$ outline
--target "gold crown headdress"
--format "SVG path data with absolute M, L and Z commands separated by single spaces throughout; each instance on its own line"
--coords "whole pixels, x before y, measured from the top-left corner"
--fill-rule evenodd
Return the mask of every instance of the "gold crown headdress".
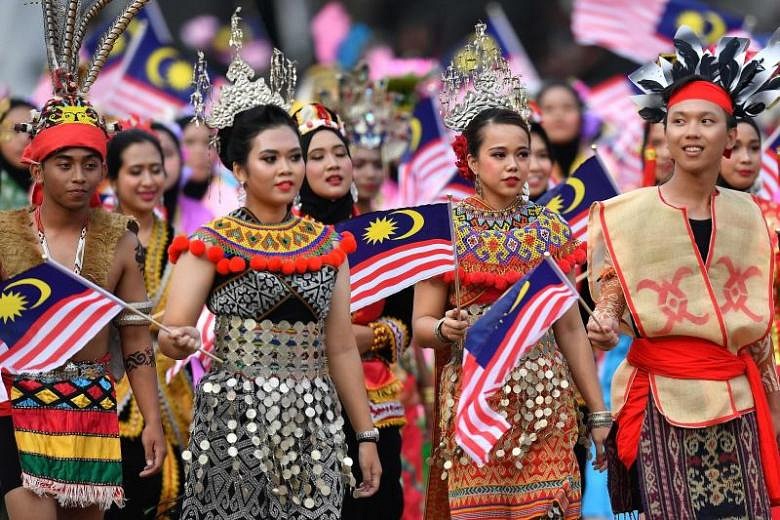
M 400 109 L 400 94 L 389 91 L 387 80 L 372 81 L 369 76 L 369 66 L 365 63 L 360 63 L 355 69 L 338 77 L 338 98 L 334 100 L 330 92 L 321 92 L 319 98 L 323 104 L 335 110 L 344 120 L 350 143 L 363 148 L 372 149 L 382 148 L 383 158 L 389 160 L 400 156 L 404 150 L 408 135 L 409 115 Z
M 236 115 L 251 108 L 263 105 L 276 105 L 288 112 L 292 104 L 297 75 L 293 62 L 285 58 L 281 51 L 274 49 L 271 63 L 268 84 L 263 77 L 254 79 L 255 73 L 251 66 L 239 55 L 243 44 L 243 31 L 240 26 L 240 7 L 238 7 L 231 18 L 231 36 L 229 44 L 233 50 L 233 58 L 226 75 L 230 83 L 222 87 L 217 100 L 211 108 L 211 112 L 206 118 L 206 124 L 211 128 L 220 129 L 232 126 Z M 196 113 L 203 113 L 201 107 L 195 106 Z
M 442 76 L 442 87 L 440 95 L 441 110 L 445 126 L 455 131 L 462 132 L 473 118 L 486 109 L 495 108 L 504 108 L 518 112 L 523 118 L 528 119 L 527 93 L 523 84 L 518 76 L 513 75 L 508 63 L 503 57 L 495 40 L 486 34 L 486 25 L 480 21 L 475 27 L 475 35 L 455 57 Z

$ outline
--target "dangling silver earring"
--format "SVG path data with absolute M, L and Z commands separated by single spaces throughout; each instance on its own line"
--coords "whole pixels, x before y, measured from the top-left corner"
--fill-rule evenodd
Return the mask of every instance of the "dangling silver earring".
M 299 210 L 301 206 L 301 198 L 300 193 L 297 193 L 293 201 L 292 206 L 297 210 Z
M 526 181 L 523 186 L 522 191 L 521 199 L 523 203 L 524 204 L 528 204 L 528 203 L 530 199 L 530 188 L 528 182 Z
M 359 192 L 358 194 L 358 189 L 354 181 L 351 184 L 350 189 L 350 193 L 354 203 L 358 203 Z
M 475 192 L 481 197 L 483 196 L 482 187 L 478 176 L 475 175 L 474 184 Z
M 245 183 L 241 182 L 237 191 L 237 195 L 238 201 L 241 206 L 244 206 L 246 202 L 246 198 Z

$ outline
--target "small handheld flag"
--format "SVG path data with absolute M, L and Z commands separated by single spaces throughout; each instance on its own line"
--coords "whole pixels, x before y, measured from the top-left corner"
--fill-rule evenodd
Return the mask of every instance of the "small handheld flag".
M 468 330 L 465 341 L 461 383 L 462 393 L 457 407 L 455 427 L 455 439 L 459 446 L 480 466 L 487 462 L 488 454 L 510 426 L 506 419 L 488 404 L 487 399 L 501 387 L 511 371 L 548 330 L 578 299 L 577 292 L 557 265 L 548 257 L 530 273 L 514 285 Z
M 366 214 L 337 224 L 336 229 L 340 232 L 350 231 L 356 238 L 357 248 L 348 258 L 350 266 L 351 304 L 352 312 L 400 291 L 420 281 L 454 270 L 454 257 L 450 226 L 449 204 L 435 204 Z
M 12 373 L 48 371 L 61 366 L 80 350 L 107 324 L 124 308 L 125 304 L 110 293 L 50 260 L 0 283 L 0 367 Z M 0 384 L 0 401 L 6 400 L 4 387 Z
M 214 327 L 215 316 L 204 306 L 198 320 L 196 327 L 200 332 L 201 336 L 201 345 L 200 349 L 184 359 L 178 360 L 166 371 L 166 383 L 170 383 L 173 378 L 189 363 L 193 360 L 198 360 L 205 369 L 211 366 L 212 358 L 208 355 L 214 350 L 215 344 L 215 332 Z
M 602 201 L 617 196 L 619 192 L 602 161 L 596 153 L 580 165 L 567 180 L 549 191 L 539 199 L 536 203 L 560 214 L 567 222 L 572 230 L 573 237 L 581 241 L 586 241 L 587 225 L 590 206 L 597 201 Z

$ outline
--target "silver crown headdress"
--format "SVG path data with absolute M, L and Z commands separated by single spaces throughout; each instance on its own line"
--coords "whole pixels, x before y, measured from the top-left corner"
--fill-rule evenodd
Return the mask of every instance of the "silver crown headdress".
M 321 92 L 318 97 L 323 104 L 333 109 L 343 118 L 350 143 L 363 148 L 372 149 L 382 148 L 383 160 L 390 160 L 401 156 L 408 140 L 409 126 L 409 115 L 400 109 L 401 99 L 400 94 L 389 91 L 387 80 L 372 81 L 369 76 L 369 66 L 365 63 L 361 63 L 352 71 L 338 76 L 338 96 L 335 100 L 329 91 Z
M 262 77 L 254 79 L 255 73 L 251 66 L 239 55 L 243 44 L 243 31 L 240 26 L 240 7 L 238 7 L 231 18 L 231 37 L 229 43 L 233 50 L 233 58 L 226 75 L 230 83 L 222 87 L 217 100 L 211 108 L 211 112 L 206 118 L 206 124 L 211 128 L 220 129 L 232 126 L 236 115 L 251 108 L 263 105 L 276 105 L 288 112 L 292 104 L 297 75 L 293 62 L 285 58 L 282 52 L 277 49 L 273 50 L 268 83 Z
M 527 93 L 519 77 L 514 75 L 494 39 L 486 34 L 486 25 L 480 22 L 476 24 L 474 37 L 462 50 L 458 52 L 442 77 L 442 89 L 440 95 L 441 110 L 445 126 L 455 131 L 462 132 L 473 118 L 486 109 L 495 108 L 506 108 L 520 113 L 526 120 L 528 116 Z
M 714 53 L 706 49 L 696 34 L 688 26 L 681 26 L 676 32 L 674 40 L 675 54 L 669 57 L 660 56 L 657 63 L 648 63 L 630 75 L 629 79 L 644 93 L 633 98 L 640 107 L 639 114 L 648 121 L 659 122 L 664 119 L 667 108 L 663 96 L 666 89 L 676 81 L 695 75 L 722 87 L 733 99 L 735 116 L 757 116 L 780 97 L 780 76 L 775 75 L 780 61 L 780 28 L 775 32 L 765 48 L 746 61 L 750 42 L 747 38 L 722 37 L 716 47 Z

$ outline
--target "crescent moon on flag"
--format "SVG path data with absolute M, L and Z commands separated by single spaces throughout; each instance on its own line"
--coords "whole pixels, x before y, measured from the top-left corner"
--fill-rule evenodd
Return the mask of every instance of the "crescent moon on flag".
M 567 213 L 576 207 L 581 203 L 585 196 L 585 191 L 586 191 L 584 183 L 578 178 L 570 177 L 566 182 L 573 190 L 575 194 L 574 198 L 572 202 L 567 209 L 562 212 Z
M 409 150 L 416 151 L 419 146 L 422 135 L 422 127 L 421 123 L 418 118 L 412 118 L 409 124 L 411 133 L 411 137 L 409 146 Z
M 33 278 L 25 278 L 12 283 L 6 286 L 6 289 L 27 285 L 35 287 L 40 292 L 39 297 L 37 302 L 28 309 L 33 309 L 39 306 L 49 298 L 51 294 L 51 290 L 50 286 L 41 280 Z
M 519 304 L 527 293 L 530 287 L 530 282 L 526 281 L 521 288 L 516 299 L 515 300 L 512 306 L 507 313 L 508 314 L 514 311 Z
M 409 209 L 405 209 L 401 210 L 395 211 L 391 214 L 404 214 L 411 218 L 413 222 L 412 226 L 407 232 L 402 235 L 392 239 L 393 240 L 402 240 L 410 237 L 414 235 L 419 232 L 422 228 L 424 224 L 424 217 L 417 211 Z
M 163 47 L 154 51 L 149 58 L 146 64 L 146 73 L 152 83 L 158 87 L 164 87 L 166 83 L 160 72 L 160 66 L 163 61 L 177 56 L 177 51 L 172 47 Z

